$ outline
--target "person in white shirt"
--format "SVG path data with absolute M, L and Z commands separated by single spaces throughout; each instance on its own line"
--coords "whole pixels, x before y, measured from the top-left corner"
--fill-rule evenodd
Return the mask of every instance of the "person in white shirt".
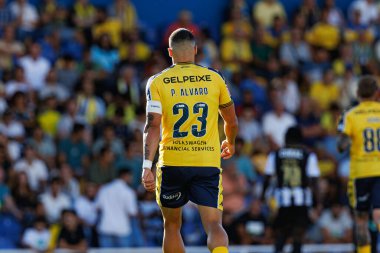
M 60 178 L 53 178 L 51 181 L 51 186 L 49 191 L 47 191 L 40 196 L 40 200 L 43 205 L 46 212 L 47 218 L 50 223 L 54 223 L 58 222 L 61 216 L 61 213 L 63 210 L 71 208 L 70 198 L 61 191 L 61 182 Z
M 13 115 L 9 110 L 5 111 L 3 115 L 2 122 L 0 122 L 0 133 L 4 135 L 8 138 L 13 139 L 20 141 L 24 138 L 25 134 L 25 130 L 23 125 L 19 122 L 15 120 Z
M 268 136 L 270 142 L 273 148 L 276 149 L 283 146 L 285 138 L 285 134 L 289 127 L 296 125 L 296 120 L 294 116 L 286 112 L 285 112 L 283 103 L 280 99 L 276 99 L 273 103 L 273 111 L 266 113 L 263 117 L 263 129 L 264 133 Z
M 359 11 L 360 15 L 360 24 L 363 25 L 370 25 L 377 21 L 377 20 L 379 16 L 379 9 L 377 5 L 375 0 L 355 0 L 351 5 L 349 9 L 350 11 L 350 19 L 352 20 L 354 16 L 355 15 L 353 15 L 355 11 Z
M 20 66 L 24 69 L 27 83 L 31 85 L 34 90 L 39 91 L 43 88 L 45 84 L 45 80 L 51 68 L 49 61 L 45 58 L 41 56 L 41 49 L 39 43 L 33 43 L 30 47 L 30 54 L 21 58 L 19 61 Z
M 87 182 L 85 186 L 85 190 L 84 195 L 79 196 L 76 200 L 74 204 L 74 209 L 76 212 L 83 225 L 84 231 L 88 243 L 91 247 L 91 243 L 94 241 L 96 234 L 94 231 L 98 217 L 96 204 L 97 184 Z
M 26 229 L 23 235 L 22 240 L 22 245 L 27 248 L 40 252 L 44 252 L 49 249 L 49 245 L 51 238 L 51 234 L 48 228 L 46 220 L 42 217 L 38 217 L 34 222 L 34 223 L 33 227 Z
M 132 217 L 136 216 L 138 211 L 136 194 L 131 187 L 128 186 L 127 182 L 131 180 L 130 170 L 122 169 L 119 172 L 119 177 L 111 182 L 103 186 L 100 190 L 97 197 L 96 204 L 101 214 L 99 223 L 97 228 L 99 235 L 99 243 L 102 248 L 128 247 L 132 246 Z
M 17 18 L 15 19 L 19 22 L 21 30 L 28 32 L 33 32 L 35 29 L 38 23 L 38 19 L 39 19 L 38 13 L 35 7 L 27 2 L 27 0 L 15 0 L 17 1 L 13 1 L 10 5 L 10 9 L 13 16 Z
M 29 184 L 32 190 L 37 191 L 38 191 L 42 190 L 45 185 L 46 181 L 48 178 L 48 171 L 46 166 L 42 161 L 37 158 L 34 150 L 31 146 L 27 146 L 24 151 L 25 154 L 25 158 L 20 160 L 14 165 L 15 171 L 24 171 L 27 175 Z

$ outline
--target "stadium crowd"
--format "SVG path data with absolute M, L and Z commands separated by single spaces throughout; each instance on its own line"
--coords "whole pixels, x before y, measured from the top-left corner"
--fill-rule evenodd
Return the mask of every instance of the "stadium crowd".
M 279 0 L 259 0 L 251 7 L 243 0 L 231 0 L 226 8 L 225 19 L 220 30 L 220 40 L 215 40 L 207 26 L 202 27 L 192 21 L 192 13 L 184 9 L 155 42 L 150 39 L 149 30 L 143 27 L 132 1 L 126 0 L 112 0 L 107 9 L 94 7 L 88 0 L 76 0 L 72 6 L 61 6 L 54 0 L 45 0 L 37 7 L 24 0 L 0 1 L 0 229 L 0 248 L 30 248 L 41 250 L 58 247 L 84 251 L 89 247 L 159 246 L 162 240 L 162 218 L 153 193 L 145 192 L 140 185 L 142 158 L 142 133 L 145 122 L 145 87 L 147 78 L 171 65 L 165 51 L 169 34 L 179 27 L 188 28 L 196 34 L 198 42 L 197 63 L 221 70 L 226 79 L 237 109 L 240 128 L 235 157 L 223 163 L 224 210 L 224 223 L 232 244 L 264 244 L 272 242 L 271 226 L 274 204 L 264 204 L 259 199 L 263 182 L 263 174 L 267 153 L 284 145 L 284 135 L 288 127 L 298 124 L 302 129 L 306 145 L 317 153 L 322 174 L 319 187 L 322 202 L 312 210 L 307 240 L 316 243 L 343 243 L 352 241 L 352 218 L 347 206 L 346 189 L 349 167 L 348 155 L 336 151 L 336 123 L 342 111 L 355 104 L 357 80 L 359 75 L 368 74 L 380 76 L 380 4 L 372 0 L 355 0 L 345 14 L 335 5 L 334 0 L 325 0 L 322 5 L 317 5 L 316 0 L 303 0 L 296 12 L 287 14 Z M 203 245 L 206 239 L 195 207 L 190 202 L 184 210 L 183 236 L 187 245 Z

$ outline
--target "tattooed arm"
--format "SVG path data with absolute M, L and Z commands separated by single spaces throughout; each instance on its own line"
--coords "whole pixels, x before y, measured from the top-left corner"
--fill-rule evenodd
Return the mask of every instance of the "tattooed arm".
M 145 128 L 144 131 L 144 137 L 143 141 L 144 145 L 144 160 L 153 161 L 159 144 L 160 139 L 160 135 L 161 115 L 157 113 L 153 113 L 149 112 L 147 115 Z M 154 191 L 155 187 L 155 178 L 150 168 L 143 168 L 142 182 L 146 190 L 150 191 Z

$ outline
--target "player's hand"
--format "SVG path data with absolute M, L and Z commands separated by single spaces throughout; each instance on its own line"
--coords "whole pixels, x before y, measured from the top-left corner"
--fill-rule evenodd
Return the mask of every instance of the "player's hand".
M 155 190 L 155 177 L 151 169 L 147 169 L 145 168 L 143 169 L 142 178 L 142 183 L 144 187 L 147 191 L 152 192 Z
M 221 147 L 222 153 L 221 151 L 221 156 L 223 159 L 227 159 L 231 158 L 234 154 L 235 152 L 235 148 L 234 144 L 229 143 L 227 140 L 224 140 L 222 143 Z

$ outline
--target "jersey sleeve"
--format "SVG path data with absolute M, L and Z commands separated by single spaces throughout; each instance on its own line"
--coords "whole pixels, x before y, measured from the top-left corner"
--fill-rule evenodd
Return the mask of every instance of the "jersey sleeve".
M 264 173 L 265 173 L 265 175 L 271 176 L 275 174 L 275 155 L 272 151 L 272 153 L 270 153 L 267 159 L 267 160 Z
M 232 99 L 226 82 L 222 75 L 219 72 L 220 78 L 219 85 L 220 89 L 219 106 L 219 108 L 225 108 L 233 104 L 233 100 Z
M 352 130 L 352 123 L 350 118 L 351 118 L 349 113 L 343 113 L 340 118 L 337 128 L 338 132 L 345 134 L 349 136 L 351 136 Z
M 162 108 L 161 101 L 156 82 L 155 81 L 154 77 L 152 77 L 148 80 L 146 88 L 146 98 L 147 102 L 146 107 L 146 112 L 149 113 L 149 112 L 162 114 Z

